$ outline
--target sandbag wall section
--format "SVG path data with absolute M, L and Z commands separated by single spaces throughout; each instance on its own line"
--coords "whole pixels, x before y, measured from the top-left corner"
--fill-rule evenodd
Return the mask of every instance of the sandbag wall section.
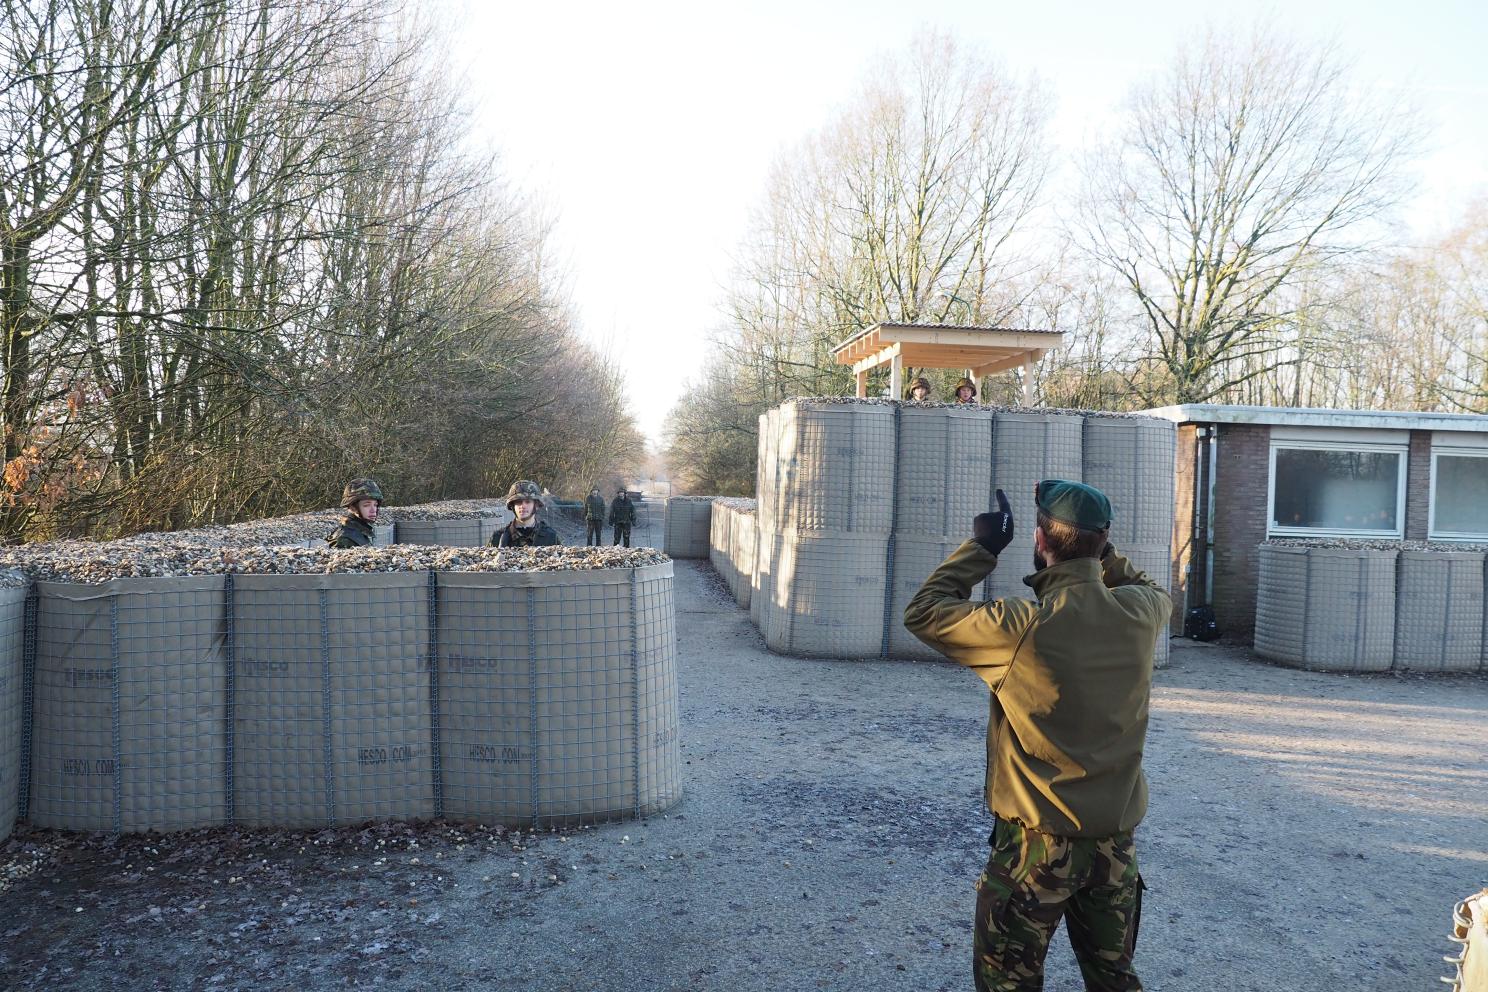
M 771 649 L 792 655 L 937 657 L 902 627 L 903 609 L 932 569 L 965 540 L 972 516 L 993 507 L 995 488 L 1004 489 L 1021 524 L 999 567 L 978 591 L 984 598 L 1033 595 L 1021 579 L 1031 571 L 1034 521 L 1033 485 L 1046 478 L 1083 479 L 1109 492 L 1116 510 L 1115 544 L 1150 576 L 1169 589 L 1175 435 L 1172 424 L 1148 418 L 1086 416 L 1054 411 L 994 411 L 983 408 L 792 401 L 760 416 L 756 569 L 751 614 Z M 1164 632 L 1157 642 L 1155 664 L 1166 665 L 1169 645 Z
M 215 576 L 175 579 L 123 579 L 99 585 L 36 583 L 34 596 L 0 589 L 0 786 L 19 803 L 0 802 L 0 836 L 17 815 L 38 826 L 117 833 L 226 825 L 305 827 L 438 816 L 525 827 L 645 816 L 671 806 L 681 795 L 672 565 L 637 568 L 540 572 Z M 16 714 L 27 714 L 30 734 L 17 747 Z M 9 758 L 19 750 L 29 758 L 20 769 Z M 31 706 L 16 703 L 23 680 Z M 11 644 L 23 630 L 28 651 Z

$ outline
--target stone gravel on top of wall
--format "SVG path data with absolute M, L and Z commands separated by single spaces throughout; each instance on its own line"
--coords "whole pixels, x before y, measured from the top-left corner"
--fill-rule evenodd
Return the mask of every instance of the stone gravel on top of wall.
M 668 561 L 667 555 L 653 549 L 610 547 L 559 547 L 523 549 L 455 548 L 412 545 L 344 550 L 286 547 L 207 548 L 192 544 L 152 544 L 135 540 L 123 542 L 62 542 L 0 549 L 0 569 L 15 569 L 37 580 L 93 584 L 120 578 L 171 577 L 228 574 L 345 574 L 423 571 L 502 572 L 584 570 L 644 566 Z

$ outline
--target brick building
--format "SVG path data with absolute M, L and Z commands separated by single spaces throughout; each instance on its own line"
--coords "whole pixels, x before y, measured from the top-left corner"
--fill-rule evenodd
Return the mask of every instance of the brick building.
M 1180 633 L 1184 614 L 1197 605 L 1211 605 L 1224 635 L 1249 642 L 1254 631 L 1258 544 L 1272 537 L 1488 542 L 1488 416 L 1478 415 L 1185 404 L 1146 412 L 1177 423 L 1176 476 L 1173 550 L 1174 630 Z

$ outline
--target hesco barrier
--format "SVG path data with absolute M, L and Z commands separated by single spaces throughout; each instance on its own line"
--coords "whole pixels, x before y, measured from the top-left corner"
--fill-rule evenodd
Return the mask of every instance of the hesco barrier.
M 223 824 L 227 817 L 228 707 L 229 667 L 225 635 L 227 599 L 222 575 L 185 578 L 120 579 L 97 585 L 36 582 L 34 685 L 28 822 L 44 827 L 121 832 L 185 829 Z
M 460 518 L 400 520 L 396 523 L 396 543 L 451 547 L 472 547 L 489 545 L 492 537 L 504 522 L 500 515 L 483 515 Z
M 426 572 L 367 575 L 289 575 L 235 576 L 233 581 L 234 765 L 235 821 L 250 826 L 303 827 L 381 819 L 421 819 L 434 814 L 427 654 L 429 617 Z
M 744 608 L 750 608 L 756 575 L 756 533 L 755 500 L 720 498 L 711 503 L 712 525 L 710 560 L 715 570 L 724 581 L 738 605 Z
M 1422 671 L 1478 671 L 1483 659 L 1484 581 L 1484 555 L 1480 552 L 1459 552 L 1402 550 L 1397 557 L 1394 667 Z
M 729 557 L 732 569 L 732 589 L 736 602 L 743 608 L 750 608 L 756 567 L 757 547 L 756 513 L 747 509 L 734 509 L 730 533 L 731 547 Z
M 970 535 L 972 517 L 993 508 L 996 488 L 1006 491 L 1018 520 L 1014 541 L 979 592 L 984 598 L 1033 595 L 1022 579 L 1033 569 L 1034 484 L 1048 478 L 1083 479 L 1108 490 L 1116 507 L 1116 546 L 1166 589 L 1171 585 L 1170 557 L 1175 427 L 1157 419 L 1030 410 L 996 411 L 982 407 L 939 407 L 827 399 L 791 401 L 759 417 L 758 495 L 751 615 L 772 650 L 837 657 L 936 656 L 902 628 L 902 609 L 933 568 Z M 1169 641 L 1163 637 L 1154 652 L 1156 665 L 1166 665 Z
M 18 817 L 21 786 L 26 773 L 28 740 L 25 734 L 27 673 L 24 663 L 25 618 L 28 601 L 26 585 L 0 586 L 0 841 L 9 836 Z
M 301 827 L 438 816 L 533 827 L 646 815 L 670 806 L 681 796 L 672 564 L 634 568 L 525 572 L 427 572 L 124 579 L 98 585 L 37 582 L 29 602 L 23 590 L 0 590 L 0 786 L 20 777 L 21 818 L 40 826 L 121 832 L 233 824 Z M 28 735 L 16 730 L 17 711 L 31 714 Z M 32 709 L 16 704 L 34 680 Z M 0 800 L 0 828 L 15 819 Z M 21 626 L 23 603 L 36 621 Z M 28 646 L 16 664 L 22 629 Z
M 672 558 L 707 559 L 710 555 L 710 540 L 712 525 L 712 497 L 677 496 L 667 499 L 664 512 L 665 520 L 663 551 Z
M 396 525 L 393 521 L 386 523 L 374 523 L 373 528 L 374 534 L 373 545 L 379 547 L 390 546 L 396 542 Z
M 1022 580 L 1032 569 L 1037 512 L 1032 489 L 1041 481 L 1053 478 L 1080 481 L 1082 473 L 1084 418 L 1069 415 L 1024 413 L 997 413 L 994 424 L 992 472 L 996 487 L 1004 490 L 1022 527 L 1015 527 L 1014 539 L 1000 558 L 1000 565 L 986 583 L 988 598 L 1018 597 L 1033 598 L 1033 592 Z
M 732 514 L 724 504 L 714 501 L 710 506 L 710 539 L 709 560 L 715 571 L 730 589 L 731 593 L 737 581 L 737 568 L 733 565 L 732 552 Z
M 1263 543 L 1259 549 L 1259 571 L 1254 646 L 1258 655 L 1281 663 L 1312 669 L 1346 671 L 1381 671 L 1391 669 L 1395 643 L 1397 549 L 1312 547 Z
M 440 750 L 445 815 L 458 818 L 546 824 L 646 815 L 665 809 L 681 796 L 671 563 L 641 568 L 600 572 L 446 573 L 440 574 Z

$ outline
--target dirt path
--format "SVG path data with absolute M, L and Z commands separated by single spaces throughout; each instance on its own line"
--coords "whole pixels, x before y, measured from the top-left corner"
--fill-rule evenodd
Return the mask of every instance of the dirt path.
M 114 841 L 29 833 L 7 851 L 10 879 L 0 899 L 0 988 L 13 989 L 582 989 L 633 990 L 968 989 L 970 887 L 983 859 L 987 820 L 979 798 L 986 693 L 969 673 L 936 663 L 803 661 L 770 655 L 705 563 L 677 563 L 686 799 L 669 816 L 566 834 L 522 835 L 427 825 L 305 835 L 224 832 Z M 1157 685 L 1147 763 L 1155 799 L 1138 848 L 1150 886 L 1137 965 L 1151 990 L 1398 990 L 1436 988 L 1450 904 L 1488 879 L 1488 681 L 1328 677 L 1267 667 L 1232 649 L 1180 645 Z M 1050 957 L 1049 990 L 1081 988 L 1061 934 Z

